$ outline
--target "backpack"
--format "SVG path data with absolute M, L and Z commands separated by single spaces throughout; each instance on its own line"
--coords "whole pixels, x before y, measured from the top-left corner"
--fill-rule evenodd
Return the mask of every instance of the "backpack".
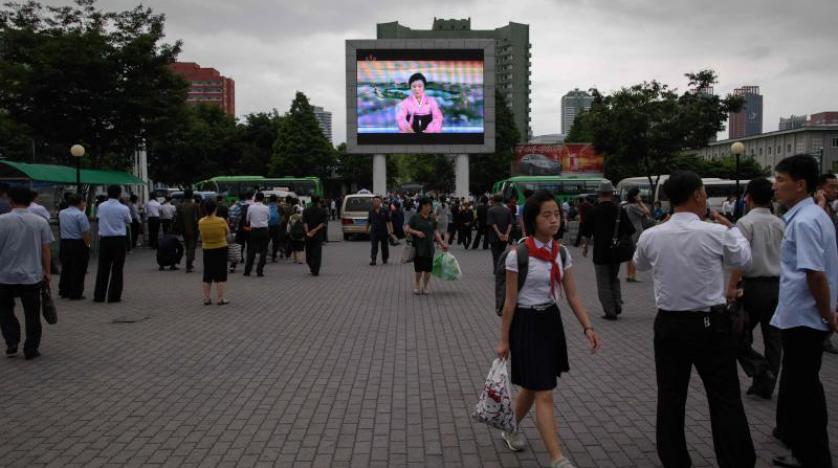
M 290 232 L 292 239 L 297 240 L 301 240 L 305 238 L 305 229 L 302 220 L 298 219 L 291 225 Z
M 528 249 L 525 243 L 521 242 L 505 250 L 499 258 L 498 263 L 495 267 L 495 284 L 496 312 L 498 316 L 502 316 L 506 297 L 506 270 L 505 265 L 507 257 L 512 250 L 516 249 L 518 268 L 518 285 L 517 290 L 520 291 L 525 283 L 528 272 L 528 262 L 529 256 Z M 567 258 L 567 253 L 565 247 L 559 244 L 560 251 L 559 254 L 561 263 L 564 268 Z

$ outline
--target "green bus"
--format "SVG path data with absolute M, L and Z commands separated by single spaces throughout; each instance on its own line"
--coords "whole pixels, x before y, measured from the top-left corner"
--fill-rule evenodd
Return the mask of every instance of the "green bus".
M 558 202 L 571 201 L 580 195 L 596 193 L 601 182 L 607 179 L 597 176 L 573 175 L 571 176 L 516 176 L 496 182 L 493 186 L 492 193 L 502 193 L 505 199 L 515 198 L 520 206 L 525 202 L 524 190 L 546 190 L 554 195 Z
M 280 191 L 293 192 L 303 201 L 309 201 L 313 195 L 323 197 L 322 183 L 318 177 L 294 177 L 268 178 L 261 176 L 219 176 L 196 183 L 196 188 L 200 191 L 214 192 L 225 197 L 228 202 L 238 200 L 240 196 L 248 192 L 265 191 Z

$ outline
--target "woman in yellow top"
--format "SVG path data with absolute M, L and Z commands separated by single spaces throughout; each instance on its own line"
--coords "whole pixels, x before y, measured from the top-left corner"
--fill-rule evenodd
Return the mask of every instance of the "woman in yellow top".
M 211 294 L 212 281 L 216 283 L 217 298 L 217 305 L 224 305 L 229 303 L 224 297 L 224 287 L 227 280 L 227 270 L 228 248 L 227 238 L 229 233 L 229 227 L 224 219 L 216 216 L 217 204 L 214 200 L 207 200 L 204 205 L 204 210 L 207 215 L 199 220 L 198 227 L 202 241 L 203 259 L 203 287 L 204 305 L 212 305 Z

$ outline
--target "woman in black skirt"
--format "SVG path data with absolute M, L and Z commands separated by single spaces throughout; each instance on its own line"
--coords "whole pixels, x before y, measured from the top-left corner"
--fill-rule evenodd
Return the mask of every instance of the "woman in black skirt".
M 429 284 L 430 282 L 435 249 L 434 245 L 435 241 L 443 251 L 447 251 L 448 247 L 439 232 L 437 223 L 431 214 L 432 208 L 432 201 L 428 198 L 422 198 L 419 202 L 418 212 L 410 219 L 409 223 L 405 228 L 405 232 L 411 235 L 415 251 L 414 266 L 415 274 L 413 291 L 415 295 L 430 294 Z
M 212 301 L 210 296 L 212 283 L 216 282 L 217 305 L 225 305 L 229 303 L 224 297 L 224 288 L 227 278 L 228 244 L 227 238 L 230 232 L 226 221 L 222 218 L 216 216 L 217 205 L 214 200 L 207 200 L 204 205 L 204 210 L 207 215 L 199 220 L 198 227 L 202 241 L 203 261 L 203 281 L 204 305 L 211 305 Z
M 506 293 L 501 330 L 501 338 L 496 350 L 498 357 L 505 360 L 511 353 L 511 381 L 520 388 L 513 407 L 519 424 L 535 402 L 537 427 L 551 458 L 551 468 L 573 468 L 573 464 L 563 456 L 560 446 L 557 427 L 553 412 L 553 390 L 561 373 L 569 370 L 566 340 L 557 301 L 563 287 L 568 302 L 580 324 L 593 353 L 599 349 L 599 339 L 591 325 L 587 312 L 576 292 L 570 254 L 552 238 L 559 230 L 562 220 L 561 210 L 551 194 L 541 190 L 530 197 L 525 204 L 523 218 L 528 236 L 524 241 L 528 251 L 527 275 L 522 288 L 518 290 L 518 269 L 517 250 L 511 250 L 506 259 Z M 511 450 L 520 451 L 527 445 L 520 430 L 513 433 L 502 432 L 501 436 Z

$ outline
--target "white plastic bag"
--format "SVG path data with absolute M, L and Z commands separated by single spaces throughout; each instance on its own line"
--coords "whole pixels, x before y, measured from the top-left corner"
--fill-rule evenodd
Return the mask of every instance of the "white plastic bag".
M 506 360 L 495 359 L 492 365 L 472 417 L 476 421 L 484 423 L 492 427 L 508 432 L 515 432 L 517 425 L 512 403 L 510 382 L 506 364 Z

